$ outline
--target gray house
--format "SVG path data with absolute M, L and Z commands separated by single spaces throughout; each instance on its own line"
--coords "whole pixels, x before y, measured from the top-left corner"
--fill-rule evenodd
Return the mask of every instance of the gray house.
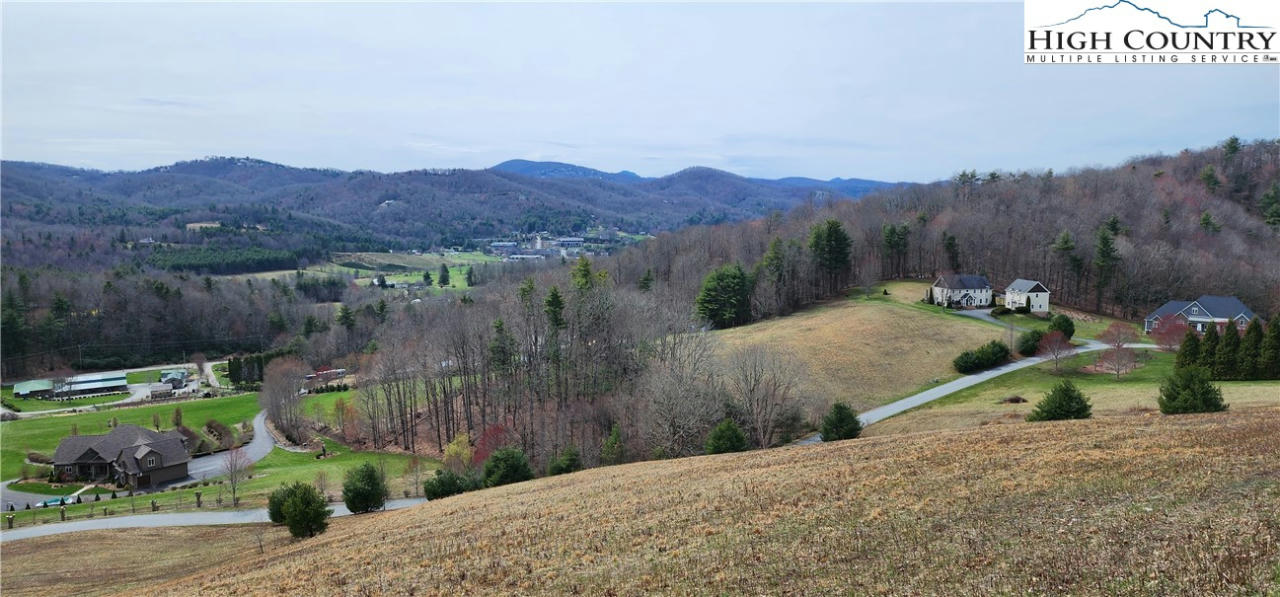
M 1217 325 L 1220 332 L 1228 323 L 1233 324 L 1240 330 L 1244 330 L 1255 314 L 1237 298 L 1233 296 L 1203 295 L 1197 299 L 1190 301 L 1169 301 L 1147 316 L 1144 321 L 1144 332 L 1151 333 L 1157 329 L 1166 321 L 1181 320 L 1197 332 L 1205 332 L 1209 325 Z
M 930 288 L 926 301 L 939 305 L 956 308 L 977 308 L 986 307 L 992 304 L 993 296 L 992 286 L 986 277 L 978 275 L 948 274 L 939 277 Z
M 122 485 L 126 484 L 136 487 L 149 487 L 188 476 L 189 455 L 185 437 L 177 431 L 157 432 L 136 425 L 121 424 L 105 435 L 79 435 L 66 437 L 59 443 L 54 456 L 54 466 L 58 474 L 70 479 L 110 480 Z

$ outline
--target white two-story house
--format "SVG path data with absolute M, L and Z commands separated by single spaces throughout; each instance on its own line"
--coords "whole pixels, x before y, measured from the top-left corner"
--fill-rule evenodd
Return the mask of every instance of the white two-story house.
M 1005 295 L 1005 307 L 1012 309 L 1020 307 L 1027 307 L 1031 312 L 1044 313 L 1049 312 L 1049 297 L 1050 293 L 1046 287 L 1037 281 L 1022 279 L 1017 279 L 1006 288 Z

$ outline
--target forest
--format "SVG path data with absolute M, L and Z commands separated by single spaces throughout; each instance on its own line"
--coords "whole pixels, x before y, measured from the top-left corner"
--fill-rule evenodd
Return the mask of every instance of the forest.
M 703 330 L 785 315 L 806 306 L 893 278 L 929 278 L 952 271 L 987 275 L 998 288 L 1019 276 L 1044 281 L 1060 304 L 1134 320 L 1166 300 L 1210 293 L 1236 295 L 1268 321 L 1280 312 L 1280 142 L 1241 143 L 1233 139 L 1210 149 L 1136 159 L 1117 167 L 1067 172 L 962 172 L 950 181 L 882 190 L 857 201 L 814 201 L 757 220 L 674 230 L 613 255 L 561 265 L 555 261 L 483 268 L 471 290 L 414 304 L 386 300 L 379 290 L 306 275 L 267 281 L 219 279 L 133 266 L 70 277 L 46 270 L 6 268 L 3 314 L 6 377 L 114 357 L 111 366 L 198 349 L 211 355 L 287 349 L 291 355 L 267 363 L 262 395 L 287 432 L 302 434 L 318 419 L 297 403 L 300 373 L 325 364 L 357 372 L 360 389 L 335 417 L 319 417 L 350 441 L 435 453 L 460 432 L 475 438 L 501 436 L 522 446 L 539 467 L 565 446 L 575 446 L 588 464 L 598 462 L 601 443 L 617 426 L 630 459 L 695 454 L 707 430 L 726 417 L 736 419 L 757 445 L 777 444 L 814 417 L 813 405 L 794 391 L 794 370 L 786 356 L 763 350 L 725 354 Z

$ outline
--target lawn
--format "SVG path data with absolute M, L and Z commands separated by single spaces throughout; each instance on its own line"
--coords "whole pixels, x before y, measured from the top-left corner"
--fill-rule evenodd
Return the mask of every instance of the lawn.
M 212 366 L 212 370 L 216 379 L 222 387 L 231 387 L 231 383 L 229 377 L 229 365 L 226 363 L 220 363 Z
M 127 398 L 130 394 L 126 392 L 77 398 L 66 400 L 52 400 L 16 398 L 7 398 L 6 402 L 18 407 L 23 412 L 34 412 L 67 408 L 85 407 L 119 401 Z
M 1054 306 L 1054 314 L 1060 313 L 1072 318 L 1075 328 L 1073 339 L 1097 339 L 1112 323 L 1119 322 L 1131 327 L 1140 340 L 1145 337 L 1140 326 L 1131 322 L 1125 322 L 1112 318 Z M 1017 327 L 1044 331 L 1048 329 L 1049 319 L 1024 314 L 1011 313 L 997 318 L 1002 321 L 1011 323 Z
M 867 428 L 866 434 L 879 436 L 918 431 L 965 428 L 1022 421 L 1038 401 L 1056 384 L 1065 379 L 1072 381 L 1092 401 L 1094 417 L 1108 417 L 1137 412 L 1151 414 L 1156 413 L 1159 385 L 1173 370 L 1174 354 L 1154 351 L 1137 351 L 1149 358 L 1142 366 L 1118 379 L 1112 374 L 1084 372 L 1081 368 L 1096 362 L 1100 352 L 1085 353 L 1063 361 L 1061 374 L 1055 372 L 1051 362 L 1019 370 L 952 394 Z M 1227 402 L 1238 407 L 1280 406 L 1280 381 L 1255 381 L 1251 382 L 1217 382 Z M 1004 399 L 1015 396 L 1025 398 L 1026 403 L 1002 403 Z
M 768 346 L 797 359 L 801 375 L 800 393 L 812 401 L 815 408 L 824 410 L 831 402 L 844 401 L 859 411 L 880 405 L 958 376 L 950 364 L 959 353 L 1003 336 L 997 326 L 949 314 L 940 308 L 918 302 L 928 283 L 892 282 L 882 287 L 890 290 L 890 296 L 883 295 L 879 287 L 869 299 L 861 297 L 831 301 L 788 316 L 764 321 L 715 333 L 725 348 L 756 344 Z
M 1280 524 L 1273 507 L 1280 489 L 1275 473 L 1275 438 L 1280 435 L 1280 409 L 1171 417 L 1129 417 L 902 436 L 607 467 L 464 494 L 393 512 L 340 520 L 321 538 L 281 544 L 261 556 L 247 547 L 217 568 L 187 571 L 175 560 L 173 578 L 147 588 L 157 594 L 313 594 L 484 595 L 495 594 L 990 595 L 1267 595 L 1279 586 Z M 75 544 L 70 537 L 22 554 L 54 570 L 62 567 L 52 555 Z M 148 531 L 118 530 L 118 536 L 145 538 Z M 188 552 L 189 559 L 206 562 L 213 557 Z M 207 541 L 210 553 L 221 542 Z
M 334 405 L 339 398 L 343 398 L 349 403 L 356 399 L 354 390 L 338 392 L 331 392 L 306 396 L 303 400 L 303 411 L 305 415 L 314 419 L 322 420 L 331 425 L 334 423 L 333 418 Z
M 27 451 L 36 451 L 51 457 L 58 443 L 75 426 L 81 434 L 100 434 L 109 432 L 107 423 L 116 416 L 120 423 L 131 423 L 146 427 L 152 427 L 152 414 L 160 414 L 162 429 L 172 428 L 170 419 L 176 406 L 182 409 L 186 426 L 196 430 L 211 418 L 230 426 L 251 419 L 260 410 L 255 393 L 238 396 L 172 403 L 150 406 L 108 409 L 95 412 L 25 419 L 0 423 L 0 479 L 7 480 L 19 476 Z

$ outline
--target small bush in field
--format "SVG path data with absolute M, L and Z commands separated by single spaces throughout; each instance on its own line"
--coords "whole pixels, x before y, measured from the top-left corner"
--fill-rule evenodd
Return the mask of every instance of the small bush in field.
M 367 462 L 347 472 L 344 480 L 342 494 L 344 503 L 352 513 L 372 512 L 383 508 L 389 491 L 381 474 L 373 464 Z
M 484 481 L 486 486 L 493 487 L 533 479 L 534 475 L 531 466 L 522 450 L 512 447 L 506 447 L 495 451 L 484 464 Z
M 483 488 L 481 480 L 470 474 L 459 474 L 447 469 L 437 469 L 434 477 L 423 482 L 425 497 L 430 500 L 439 499 Z
M 1209 371 L 1203 367 L 1194 366 L 1178 369 L 1162 383 L 1158 403 L 1162 414 L 1177 414 L 1219 412 L 1227 409 L 1228 405 L 1224 404 L 1220 388 L 1211 384 Z
M 576 447 L 569 445 L 556 456 L 549 465 L 548 470 L 548 475 L 556 475 L 574 472 L 582 469 L 582 465 L 579 453 Z
M 1078 388 L 1069 380 L 1063 380 L 1051 389 L 1026 418 L 1027 421 L 1046 421 L 1055 420 L 1086 419 L 1091 417 L 1091 406 L 1088 400 Z
M 747 441 L 745 436 L 737 425 L 730 419 L 726 419 L 712 429 L 708 437 L 705 448 L 707 454 L 718 454 L 744 451 L 748 449 Z
M 1020 335 L 1017 342 L 1018 353 L 1028 358 L 1034 356 L 1038 353 L 1040 342 L 1044 335 L 1044 332 L 1037 330 L 1031 330 Z
M 844 403 L 835 403 L 823 418 L 820 432 L 824 442 L 858 438 L 862 429 L 861 423 L 852 409 Z

